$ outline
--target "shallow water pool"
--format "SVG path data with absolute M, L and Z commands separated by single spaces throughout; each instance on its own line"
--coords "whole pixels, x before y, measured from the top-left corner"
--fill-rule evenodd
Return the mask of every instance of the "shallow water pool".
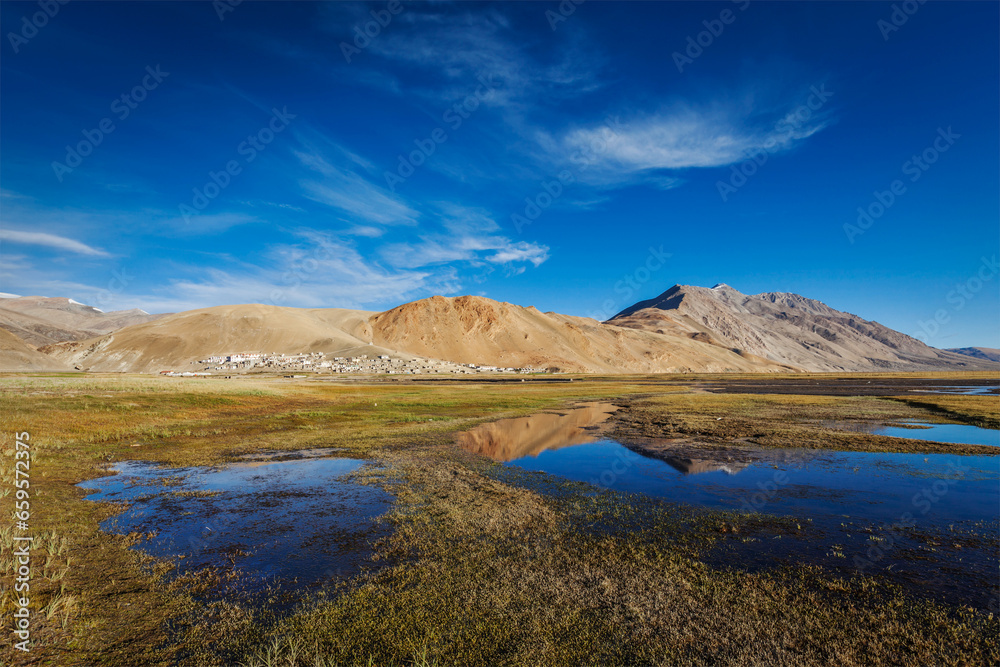
M 393 497 L 379 488 L 355 483 L 346 478 L 367 462 L 355 459 L 303 457 L 295 460 L 251 462 L 218 467 L 164 468 L 149 462 L 123 462 L 115 465 L 116 475 L 81 482 L 80 486 L 93 491 L 88 500 L 131 503 L 126 511 L 102 523 L 102 530 L 124 534 L 136 532 L 148 535 L 136 546 L 155 556 L 176 561 L 180 572 L 215 566 L 238 570 L 251 586 L 272 582 L 310 583 L 352 576 L 370 553 L 369 542 L 385 532 L 374 520 L 388 509 Z
M 702 452 L 697 459 L 683 453 L 655 458 L 644 456 L 610 439 L 547 451 L 509 461 L 505 465 L 547 473 L 617 491 L 639 493 L 684 503 L 720 509 L 754 511 L 813 518 L 844 516 L 876 522 L 893 522 L 907 512 L 924 517 L 927 522 L 943 525 L 958 521 L 996 519 L 1000 502 L 1000 457 L 787 450 L 755 452 L 752 461 L 739 462 Z M 920 494 L 931 493 L 932 502 Z
M 545 447 L 537 447 L 538 440 L 523 434 L 538 432 L 529 418 L 499 422 L 479 431 L 477 437 L 458 440 L 491 457 L 516 476 L 510 479 L 543 492 L 560 492 L 544 478 L 532 478 L 532 471 L 588 484 L 594 488 L 634 494 L 703 510 L 757 512 L 792 520 L 793 531 L 760 531 L 730 536 L 703 556 L 706 562 L 719 567 L 767 568 L 785 564 L 815 564 L 851 577 L 861 572 L 886 577 L 919 595 L 984 609 L 996 604 L 1000 519 L 1000 456 L 851 452 L 799 449 L 761 449 L 742 443 L 715 449 L 687 440 L 656 441 L 633 449 L 601 436 L 591 423 L 574 427 L 568 413 L 560 421 L 562 437 L 545 438 Z M 977 430 L 992 438 L 996 431 L 962 427 L 935 434 L 970 442 L 966 434 Z M 900 429 L 907 436 L 926 438 L 928 429 Z
M 889 426 L 875 427 L 871 430 L 873 434 L 935 442 L 959 444 L 974 444 L 1000 447 L 1000 431 L 982 428 L 970 425 L 958 424 L 912 423 L 912 427 Z

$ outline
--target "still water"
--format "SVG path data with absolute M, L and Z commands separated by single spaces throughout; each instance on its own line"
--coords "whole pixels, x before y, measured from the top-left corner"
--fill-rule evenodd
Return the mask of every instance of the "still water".
M 385 533 L 375 519 L 389 508 L 393 497 L 381 489 L 352 482 L 346 478 L 367 462 L 344 458 L 319 458 L 326 451 L 318 450 L 291 460 L 263 460 L 223 466 L 168 469 L 149 462 L 123 462 L 115 465 L 116 474 L 79 484 L 95 492 L 86 497 L 94 501 L 131 503 L 129 509 L 101 524 L 104 531 L 126 534 L 136 532 L 146 534 L 137 547 L 155 556 L 176 561 L 179 573 L 214 565 L 240 571 L 252 586 L 272 582 L 312 583 L 354 575 L 370 552 L 370 542 Z
M 721 545 L 705 559 L 719 566 L 765 567 L 793 563 L 818 564 L 849 576 L 860 571 L 882 575 L 922 595 L 985 609 L 996 602 L 1000 516 L 1000 456 L 853 452 L 794 449 L 757 449 L 738 442 L 728 448 L 708 448 L 686 441 L 655 441 L 655 454 L 643 454 L 601 435 L 598 426 L 609 418 L 608 406 L 588 407 L 562 412 L 483 425 L 458 438 L 463 446 L 500 462 L 506 469 L 542 473 L 589 484 L 594 488 L 641 495 L 695 508 L 759 513 L 792 518 L 806 528 L 794 535 L 745 535 Z M 925 428 L 878 427 L 881 434 L 939 441 L 997 445 L 998 432 L 969 426 L 932 424 Z

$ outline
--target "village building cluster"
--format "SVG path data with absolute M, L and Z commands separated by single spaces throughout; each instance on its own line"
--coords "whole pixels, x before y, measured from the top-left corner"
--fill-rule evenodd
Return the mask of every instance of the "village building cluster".
M 399 374 L 468 374 L 491 373 L 538 373 L 545 369 L 528 367 L 502 367 L 469 363 L 463 364 L 431 359 L 406 359 L 394 358 L 388 355 L 362 355 L 350 357 L 332 356 L 322 352 L 290 354 L 246 352 L 215 356 L 193 362 L 202 367 L 200 373 L 185 372 L 184 375 L 193 374 L 202 375 L 212 371 L 259 372 L 281 372 L 304 371 L 320 373 Z M 163 371 L 162 374 L 181 374 L 175 371 Z

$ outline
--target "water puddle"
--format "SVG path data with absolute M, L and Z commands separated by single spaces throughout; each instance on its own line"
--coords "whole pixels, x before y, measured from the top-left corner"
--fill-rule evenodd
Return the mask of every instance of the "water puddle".
M 932 390 L 922 389 L 918 389 L 910 390 L 916 393 L 950 394 L 967 395 L 995 395 L 998 391 L 997 385 L 989 386 L 956 385 L 954 386 L 946 386 L 937 388 Z
M 1000 447 L 1000 431 L 965 424 L 905 422 L 901 425 L 890 425 L 861 422 L 828 422 L 823 425 L 832 429 L 866 433 L 915 440 L 922 440 L 934 442 L 956 444 L 984 445 Z
M 919 510 L 911 500 L 938 480 L 944 480 L 946 493 L 936 494 L 928 521 L 942 526 L 959 521 L 996 519 L 1000 502 L 1000 457 L 786 450 L 753 452 L 753 461 L 739 461 L 710 450 L 693 458 L 685 452 L 646 457 L 610 439 L 547 451 L 508 461 L 505 465 L 551 474 L 606 489 L 648 495 L 673 501 L 717 509 L 753 511 L 818 519 L 834 515 L 874 522 L 893 522 L 907 511 Z
M 156 557 L 176 561 L 178 574 L 211 566 L 239 572 L 241 584 L 252 589 L 270 585 L 306 585 L 355 575 L 371 552 L 370 543 L 388 532 L 374 520 L 389 508 L 393 497 L 381 489 L 345 479 L 367 462 L 343 458 L 317 458 L 330 450 L 299 452 L 294 459 L 275 461 L 256 456 L 246 462 L 226 466 L 167 469 L 152 463 L 128 461 L 115 464 L 116 475 L 81 482 L 80 487 L 94 491 L 87 500 L 131 503 L 126 511 L 101 523 L 102 530 L 122 534 L 137 532 L 147 535 L 136 547 Z
M 1000 447 L 1000 431 L 982 428 L 970 425 L 952 424 L 914 423 L 904 427 L 895 426 L 888 426 L 875 429 L 874 434 L 944 443 L 963 444 L 974 444 Z
M 806 535 L 769 540 L 747 537 L 729 541 L 724 554 L 708 557 L 712 562 L 745 566 L 797 562 L 816 563 L 847 574 L 860 570 L 881 575 L 949 600 L 984 607 L 996 593 L 1000 504 L 1000 456 L 851 452 L 789 449 L 776 450 L 748 447 L 712 448 L 692 442 L 663 440 L 634 444 L 631 448 L 580 427 L 571 428 L 568 412 L 562 437 L 530 438 L 522 435 L 534 429 L 532 418 L 486 425 L 461 442 L 483 445 L 475 449 L 508 467 L 552 475 L 604 489 L 647 496 L 694 507 L 791 517 L 808 526 Z M 896 428 L 906 436 L 938 441 L 997 445 L 998 432 L 964 425 L 932 424 L 930 428 L 883 427 L 886 435 L 895 435 Z

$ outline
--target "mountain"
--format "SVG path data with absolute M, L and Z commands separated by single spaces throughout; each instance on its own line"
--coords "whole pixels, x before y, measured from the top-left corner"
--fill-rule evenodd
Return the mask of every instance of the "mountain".
M 278 353 L 335 352 L 343 356 L 387 353 L 382 349 L 368 345 L 371 338 L 366 320 L 374 313 L 344 309 L 301 309 L 259 305 L 236 305 L 200 309 L 167 315 L 152 321 L 134 325 L 100 337 L 45 346 L 40 350 L 68 365 L 88 370 L 104 372 L 154 372 L 164 369 L 192 370 L 191 362 L 212 356 L 240 352 L 273 352 Z
M 712 344 L 738 350 L 809 371 L 915 371 L 996 368 L 982 360 L 930 347 L 911 337 L 849 313 L 838 311 L 818 301 L 795 294 L 779 292 L 745 295 L 724 283 L 709 289 L 700 287 L 676 285 L 657 297 L 633 305 L 608 320 L 607 324 L 676 336 L 686 336 Z
M 783 365 L 683 338 L 666 338 L 661 335 L 601 323 L 594 319 L 541 312 L 533 307 L 524 307 L 474 296 L 448 298 L 437 296 L 400 306 L 370 318 L 375 343 L 391 349 L 405 350 L 413 354 L 463 363 L 473 363 L 512 367 L 555 367 L 565 371 L 616 373 L 682 372 L 695 369 L 721 372 L 743 370 L 777 371 L 783 369 Z
M 55 358 L 38 351 L 15 335 L 5 329 L 0 328 L 0 372 L 15 371 L 58 371 L 71 370 L 67 366 Z
M 771 293 L 747 296 L 724 284 L 711 289 L 677 285 L 658 297 L 635 304 L 606 322 L 548 312 L 474 296 L 427 298 L 381 312 L 340 309 L 303 309 L 258 305 L 221 306 L 161 316 L 97 336 L 46 345 L 38 349 L 63 366 L 101 372 L 155 372 L 161 370 L 194 370 L 193 362 L 207 357 L 242 352 L 286 353 L 323 352 L 336 356 L 389 355 L 399 358 L 429 358 L 459 363 L 506 367 L 556 368 L 568 372 L 626 373 L 834 371 L 912 371 L 998 369 L 1000 365 L 979 358 L 931 348 L 904 334 L 795 294 Z
M 0 328 L 5 329 L 35 348 L 60 342 L 86 339 L 102 335 L 129 326 L 153 320 L 163 316 L 150 314 L 138 309 L 108 312 L 65 298 L 30 297 L 17 297 L 13 295 L 5 295 L 0 298 Z
M 436 297 L 409 303 L 382 313 L 337 309 L 302 309 L 257 305 L 222 306 L 174 314 L 96 338 L 46 346 L 40 349 L 65 364 L 94 372 L 153 372 L 163 369 L 190 370 L 192 361 L 220 354 L 249 351 L 292 353 L 320 351 L 345 356 L 384 354 L 507 367 L 555 367 L 565 371 L 616 373 L 682 372 L 687 370 L 726 371 L 781 371 L 790 367 L 685 338 L 667 339 L 662 335 L 602 324 L 595 320 L 555 314 L 472 296 L 448 298 Z
M 970 357 L 976 359 L 996 362 L 1000 363 L 1000 349 L 981 347 L 967 347 L 965 348 L 952 348 L 945 351 Z

